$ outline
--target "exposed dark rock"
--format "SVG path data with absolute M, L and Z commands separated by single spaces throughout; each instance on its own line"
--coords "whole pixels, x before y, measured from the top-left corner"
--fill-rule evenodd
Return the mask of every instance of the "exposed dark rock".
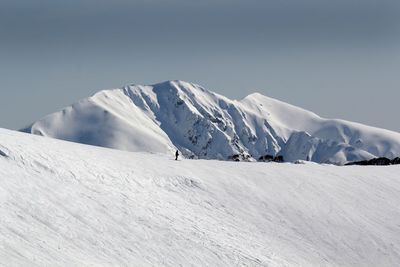
M 266 162 L 273 161 L 274 157 L 275 156 L 269 155 L 265 155 L 258 158 L 260 159 L 257 160 Z
M 228 160 L 237 161 L 237 162 L 242 161 L 249 161 L 251 159 L 251 155 L 250 155 L 246 153 L 243 153 L 239 154 L 235 154 L 229 157 Z
M 278 155 L 280 156 L 276 156 L 274 159 L 274 162 L 284 162 L 284 159 L 282 155 Z
M 183 100 L 178 100 L 176 104 L 176 106 L 179 106 L 185 103 L 184 102 Z
M 392 164 L 395 165 L 400 164 L 400 157 L 397 157 L 392 160 Z
M 370 160 L 365 160 L 363 161 L 351 162 L 344 165 L 364 165 L 362 166 L 371 165 L 385 166 L 389 165 L 400 164 L 400 158 L 398 157 L 392 160 L 389 159 L 385 157 L 382 157 L 378 158 L 374 158 Z
M 240 155 L 239 154 L 235 154 L 231 156 L 227 159 L 234 161 L 238 161 L 236 162 L 240 161 Z
M 259 157 L 259 161 L 268 162 L 274 161 L 275 162 L 284 162 L 284 159 L 282 155 L 276 156 L 275 157 L 271 155 L 266 155 Z
M 391 160 L 387 158 L 386 158 L 382 157 L 384 158 L 380 158 L 372 159 L 370 162 L 374 165 L 389 165 L 391 164 Z

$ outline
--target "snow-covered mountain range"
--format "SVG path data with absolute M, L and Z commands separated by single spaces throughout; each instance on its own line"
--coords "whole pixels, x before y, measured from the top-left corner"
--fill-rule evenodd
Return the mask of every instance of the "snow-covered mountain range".
M 240 100 L 232 100 L 208 90 L 198 85 L 182 81 L 170 81 L 153 85 L 131 85 L 120 89 L 104 90 L 90 97 L 43 118 L 21 131 L 75 142 L 131 151 L 144 151 L 158 153 L 172 153 L 178 148 L 185 156 L 191 158 L 256 160 L 266 155 L 282 155 L 285 161 L 309 160 L 321 163 L 332 163 L 341 164 L 351 161 L 363 160 L 378 157 L 393 158 L 400 155 L 400 133 L 337 119 L 325 119 L 307 110 L 255 93 Z

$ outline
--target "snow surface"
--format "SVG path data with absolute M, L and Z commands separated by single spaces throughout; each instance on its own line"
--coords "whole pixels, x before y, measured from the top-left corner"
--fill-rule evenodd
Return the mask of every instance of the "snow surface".
M 341 167 L 332 165 L 276 163 L 242 163 L 208 160 L 173 160 L 173 155 L 127 152 L 85 145 L 0 129 L 0 265 L 11 266 L 390 266 L 398 266 L 400 258 L 400 166 L 351 166 Z
M 226 160 L 237 154 L 242 160 L 256 160 L 265 155 L 282 155 L 286 161 L 304 160 L 308 159 L 314 162 L 343 164 L 349 161 L 355 161 L 381 157 L 393 158 L 400 155 L 400 133 L 390 131 L 341 120 L 324 119 L 313 113 L 286 103 L 255 93 L 239 101 L 230 99 L 207 90 L 198 85 L 182 81 L 170 81 L 147 86 L 135 85 L 127 86 L 121 89 L 106 90 L 53 114 L 46 116 L 22 131 L 70 141 L 130 151 L 143 151 L 169 154 L 177 148 L 188 158 L 219 159 Z

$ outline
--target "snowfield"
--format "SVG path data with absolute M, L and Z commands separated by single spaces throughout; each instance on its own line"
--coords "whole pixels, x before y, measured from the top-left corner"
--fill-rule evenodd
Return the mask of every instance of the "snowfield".
M 178 148 L 187 158 L 218 159 L 227 160 L 233 157 L 243 160 L 256 160 L 267 155 L 282 155 L 286 161 L 304 160 L 308 159 L 315 162 L 343 164 L 348 162 L 366 160 L 377 157 L 386 157 L 391 159 L 400 156 L 400 133 L 346 121 L 322 118 L 311 112 L 257 93 L 252 94 L 240 100 L 232 100 L 208 90 L 199 85 L 182 81 L 169 81 L 152 85 L 132 85 L 119 89 L 105 90 L 39 120 L 22 131 L 69 141 L 136 152 L 172 153 Z
M 400 259 L 400 166 L 377 167 L 352 166 L 344 167 L 317 164 L 239 163 L 209 160 L 173 160 L 173 155 L 127 152 L 79 144 L 7 130 L 0 128 L 0 265 L 9 266 L 372 266 L 399 266 Z

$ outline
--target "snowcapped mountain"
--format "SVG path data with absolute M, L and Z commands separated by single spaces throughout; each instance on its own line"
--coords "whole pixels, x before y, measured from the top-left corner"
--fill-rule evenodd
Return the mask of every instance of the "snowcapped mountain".
M 183 160 L 176 162 L 172 155 L 127 152 L 80 144 L 0 129 L 0 266 L 261 266 L 324 266 L 328 267 L 347 266 L 398 266 L 400 259 L 400 193 L 399 165 L 383 167 L 369 166 L 337 166 L 311 163 L 301 164 L 267 164 L 254 162 L 237 164 L 212 160 Z
M 256 160 L 265 155 L 282 155 L 286 161 L 293 161 L 298 159 L 309 160 L 321 163 L 326 162 L 341 164 L 350 161 L 363 160 L 375 157 L 385 157 L 392 158 L 400 155 L 400 133 L 380 129 L 342 120 L 324 119 L 311 112 L 257 93 L 248 96 L 241 100 L 231 100 L 223 96 L 207 90 L 198 85 L 182 81 L 170 81 L 153 85 L 132 85 L 119 89 L 105 90 L 60 111 L 49 115 L 34 123 L 23 131 L 36 134 L 81 143 L 132 151 L 145 151 L 159 153 L 171 153 L 178 148 L 185 156 L 191 158 Z

